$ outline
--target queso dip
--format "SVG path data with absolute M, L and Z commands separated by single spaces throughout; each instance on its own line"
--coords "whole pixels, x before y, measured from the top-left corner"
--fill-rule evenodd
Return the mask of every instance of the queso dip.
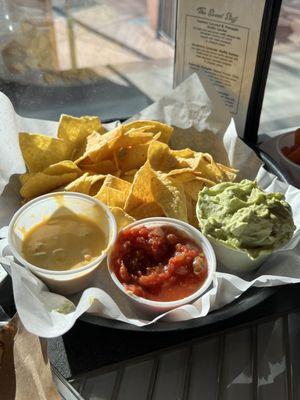
M 107 238 L 105 234 L 97 224 L 83 215 L 72 213 L 67 213 L 60 215 L 54 214 L 36 225 L 27 232 L 24 237 L 22 247 L 22 252 L 25 259 L 30 263 L 41 268 L 52 270 L 67 270 L 79 268 L 89 263 L 97 258 L 107 246 Z

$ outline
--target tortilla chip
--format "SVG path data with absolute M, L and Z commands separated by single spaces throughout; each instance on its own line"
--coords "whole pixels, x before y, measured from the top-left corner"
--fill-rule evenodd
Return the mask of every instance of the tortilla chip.
M 59 121 L 58 133 L 58 137 L 66 141 L 71 142 L 76 146 L 80 145 L 88 135 L 95 131 L 102 133 L 104 132 L 104 129 L 99 118 L 96 116 L 83 116 L 79 118 L 68 115 L 62 114 Z
M 151 184 L 151 188 L 155 198 L 156 203 L 161 207 L 164 212 L 165 216 L 182 220 L 187 222 L 187 210 L 186 206 L 185 199 L 184 189 L 182 184 L 177 184 L 169 178 L 162 174 L 156 174 L 156 176 L 152 179 Z
M 185 193 L 185 200 L 187 209 L 188 223 L 197 228 L 199 228 L 199 225 L 198 220 L 196 214 L 196 201 L 195 201 L 189 196 Z
M 31 134 L 23 132 L 19 134 L 19 140 L 20 146 L 24 160 L 29 172 L 40 172 L 52 164 L 54 164 L 64 160 L 72 160 L 74 151 L 74 147 L 72 143 L 65 142 L 62 140 L 39 134 Z
M 211 187 L 215 185 L 217 183 L 215 182 L 210 180 L 202 177 L 197 175 L 199 174 L 197 173 L 195 173 L 196 177 L 196 179 L 202 181 L 204 185 L 204 186 Z
M 89 135 L 86 139 L 85 144 L 86 142 L 86 146 L 85 151 L 87 152 L 91 151 L 101 144 L 104 140 L 103 135 L 96 131 L 95 131 Z
M 126 198 L 123 193 L 122 191 L 108 187 L 102 185 L 101 189 L 99 191 L 94 197 L 106 204 L 107 206 L 112 207 L 117 207 L 124 208 L 124 206 Z
M 165 175 L 170 178 L 171 178 L 178 183 L 182 183 L 191 181 L 195 179 L 197 175 L 192 171 L 191 172 L 190 168 L 182 168 L 184 169 L 173 170 L 166 174 Z
M 105 179 L 103 186 L 109 187 L 122 191 L 127 195 L 129 192 L 131 188 L 131 184 L 126 181 L 119 178 L 115 176 L 108 174 Z
M 127 198 L 129 192 L 131 188 L 131 184 L 128 182 L 116 177 L 112 175 L 107 175 L 105 179 L 101 188 L 95 197 L 106 204 L 111 207 L 117 207 L 124 208 L 125 202 Z
M 132 215 L 130 211 L 144 204 L 156 202 L 151 188 L 151 180 L 156 176 L 147 161 L 139 170 L 136 174 L 133 181 L 125 206 L 125 211 Z
M 102 174 L 104 175 L 109 174 L 115 173 L 118 169 L 114 161 L 115 160 L 103 160 L 96 164 L 88 164 L 82 163 L 81 168 L 82 171 L 93 173 Z
M 67 160 L 66 161 L 62 161 L 58 163 L 51 165 L 48 167 L 43 171 L 42 172 L 49 175 L 60 175 L 68 173 L 76 173 L 78 177 L 80 174 L 81 176 L 81 170 L 76 166 L 74 162 Z M 24 185 L 26 181 L 27 182 L 29 178 L 35 175 L 37 173 L 27 173 L 20 175 L 19 179 L 20 179 L 21 184 Z
M 52 165 L 45 169 L 41 172 L 25 174 L 21 179 L 22 186 L 20 190 L 21 196 L 25 198 L 32 198 L 37 196 L 43 194 L 47 193 L 64 185 L 76 179 L 82 173 L 80 169 L 76 166 L 74 162 L 66 160 Z
M 138 168 L 145 163 L 147 156 L 148 147 L 150 142 L 155 139 L 153 133 L 148 132 L 144 132 L 141 128 L 140 130 L 133 130 L 125 133 L 122 129 L 122 134 L 115 140 L 107 144 L 107 146 L 112 155 L 110 154 L 109 158 L 114 158 L 116 164 L 120 170 L 126 170 L 131 169 Z
M 151 126 L 148 126 L 136 129 L 132 129 L 128 131 L 125 130 L 124 126 L 122 126 L 122 136 L 118 139 L 117 144 L 119 146 L 133 146 L 133 145 L 146 143 L 153 139 L 156 135 L 152 132 L 151 133 Z M 150 131 L 147 131 L 147 129 L 150 129 Z
M 44 170 L 42 172 L 49 175 L 58 175 L 68 173 L 76 173 L 77 175 L 78 176 L 82 174 L 82 172 L 74 162 L 67 160 L 65 160 L 51 165 Z
M 161 216 L 165 216 L 165 215 L 161 207 L 155 202 L 151 202 L 149 203 L 144 203 L 130 211 L 129 214 L 137 220 L 147 218 Z
M 32 198 L 40 195 L 45 194 L 55 189 L 72 181 L 77 178 L 77 173 L 67 173 L 59 175 L 49 175 L 42 172 L 38 172 L 32 174 L 29 178 L 23 185 L 20 190 L 20 193 L 23 198 Z
M 238 172 L 239 171 L 235 169 L 224 165 L 219 163 L 217 163 L 217 165 L 221 170 L 225 176 L 226 177 L 225 180 L 230 181 L 234 181 L 236 178 Z
M 198 173 L 198 175 L 202 176 L 202 177 L 213 181 L 217 183 L 222 182 L 225 176 L 225 175 L 215 162 L 210 154 L 206 153 L 200 153 L 201 155 L 197 160 L 193 167 L 193 170 Z
M 148 160 L 150 165 L 153 170 L 161 172 L 167 172 L 184 167 L 177 159 L 172 153 L 168 145 L 157 141 L 153 141 L 150 145 L 148 151 Z
M 84 173 L 84 174 L 72 182 L 68 184 L 65 188 L 66 191 L 77 192 L 93 196 L 98 193 L 105 178 L 105 175 L 99 175 L 101 174 L 93 175 L 92 175 L 88 173 Z
M 34 174 L 35 173 L 27 173 L 20 175 L 19 178 L 21 185 L 24 185 L 26 181 L 30 178 L 30 176 Z
M 120 175 L 120 178 L 130 183 L 132 183 L 134 179 L 135 175 L 136 174 L 138 170 L 136 169 L 131 169 L 133 170 L 126 171 Z
M 134 121 L 125 123 L 122 124 L 124 133 L 133 132 L 133 131 L 144 132 L 149 132 L 153 133 L 155 129 L 155 125 L 154 122 L 156 121 L 147 120 L 149 121 L 143 120 L 136 120 L 138 121 Z
M 205 185 L 205 182 L 202 180 L 198 178 L 195 178 L 195 179 L 188 182 L 183 183 L 184 190 L 185 194 L 189 196 L 195 201 L 197 201 L 199 192 L 202 190 Z
M 175 150 L 171 150 L 171 154 L 177 158 L 178 159 L 184 158 L 183 159 L 191 158 L 195 157 L 195 151 L 194 151 L 189 148 L 183 148 L 185 149 Z
M 116 151 L 115 154 L 116 155 L 118 168 L 122 171 L 126 171 L 139 168 L 145 163 L 147 159 L 147 155 L 149 144 L 140 144 L 130 147 L 125 148 L 123 147 Z
M 140 128 L 144 127 L 148 132 L 148 130 L 151 132 L 155 134 L 160 133 L 159 141 L 166 143 L 168 143 L 171 137 L 173 132 L 173 128 L 169 125 L 157 121 L 149 120 L 140 120 L 138 121 L 134 121 L 124 124 L 123 125 L 123 126 L 126 132 L 134 128 Z
M 138 169 L 131 169 L 133 170 L 129 170 L 124 172 L 124 176 L 134 176 L 138 171 Z
M 121 137 L 123 133 L 121 125 L 116 128 L 102 135 L 94 132 L 93 134 L 87 137 L 87 142 L 85 151 L 83 155 L 76 160 L 76 164 L 80 166 L 86 163 L 91 164 L 96 164 L 103 160 L 111 159 L 116 141 Z
M 116 221 L 117 225 L 117 230 L 118 232 L 124 228 L 128 225 L 135 221 L 135 219 L 131 216 L 126 213 L 122 208 L 118 207 L 110 207 L 110 211 L 111 211 Z
M 151 141 L 156 140 L 159 135 L 149 132 L 145 132 L 146 127 L 125 131 L 122 124 L 113 130 L 108 132 L 103 135 L 100 135 L 95 132 L 86 138 L 87 141 L 85 150 L 82 155 L 75 161 L 81 168 L 86 164 L 95 164 L 107 159 L 114 159 L 118 167 L 122 170 L 131 169 L 139 167 L 146 161 L 147 146 Z M 125 156 L 128 151 L 129 153 L 126 158 Z

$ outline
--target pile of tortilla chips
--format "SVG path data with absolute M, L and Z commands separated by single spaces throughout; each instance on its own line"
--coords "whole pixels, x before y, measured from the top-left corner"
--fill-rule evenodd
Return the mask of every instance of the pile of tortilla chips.
M 66 115 L 61 115 L 56 139 L 42 134 L 19 133 L 20 146 L 28 172 L 20 177 L 22 186 L 20 192 L 25 200 L 56 190 L 63 190 L 79 192 L 94 196 L 109 206 L 113 213 L 120 229 L 136 219 L 157 216 L 165 216 L 179 219 L 197 225 L 195 211 L 195 206 L 199 191 L 205 186 L 210 186 L 223 181 L 234 181 L 237 172 L 231 168 L 215 162 L 209 154 L 194 151 L 188 148 L 180 150 L 173 150 L 167 145 L 174 129 L 170 126 L 156 121 L 135 121 L 123 124 L 106 133 L 98 117 L 88 116 L 77 118 Z

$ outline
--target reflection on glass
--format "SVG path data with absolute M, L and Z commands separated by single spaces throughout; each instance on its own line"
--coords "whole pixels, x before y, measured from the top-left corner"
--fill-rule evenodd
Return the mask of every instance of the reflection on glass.
M 0 31 L 0 68 L 1 90 L 8 95 L 19 113 L 26 116 L 57 120 L 61 112 L 70 113 L 75 115 L 96 114 L 104 119 L 117 118 L 126 118 L 159 98 L 172 87 L 173 75 L 175 2 L 152 0 L 125 0 L 121 2 L 116 0 L 46 0 L 42 2 L 38 0 L 3 0 L 0 11 L 1 26 Z
M 300 4 L 299 0 L 283 0 L 272 57 L 266 89 L 261 118 L 259 131 L 262 133 L 296 126 L 300 124 L 299 110 L 300 92 L 300 77 L 299 73 L 300 57 Z

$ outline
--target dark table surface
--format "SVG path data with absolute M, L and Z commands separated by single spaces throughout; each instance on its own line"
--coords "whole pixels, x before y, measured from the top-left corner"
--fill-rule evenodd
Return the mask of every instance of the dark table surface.
M 231 318 L 221 321 L 216 321 L 212 324 L 184 331 L 162 332 L 140 332 L 126 331 L 102 327 L 78 320 L 70 331 L 61 337 L 54 338 L 48 340 L 49 348 L 49 356 L 52 363 L 65 378 L 69 379 L 96 369 L 161 349 L 204 336 L 229 329 L 238 325 L 246 324 L 261 318 L 268 318 L 272 315 L 279 315 L 286 312 L 300 309 L 300 283 L 278 287 L 271 296 L 261 303 Z M 0 286 L 0 303 L 8 314 L 12 316 L 15 311 L 12 293 L 11 280 L 8 276 Z
M 101 327 L 81 321 L 77 321 L 73 328 L 62 337 L 49 340 L 49 355 L 53 364 L 66 378 L 70 378 L 104 366 L 122 361 L 160 349 L 175 345 L 189 340 L 221 331 L 262 318 L 287 312 L 293 310 L 300 309 L 300 284 L 296 284 L 279 287 L 275 293 L 262 303 L 248 310 L 237 316 L 221 322 L 217 322 L 208 326 L 179 332 L 177 331 L 164 333 L 144 332 L 133 332 Z

